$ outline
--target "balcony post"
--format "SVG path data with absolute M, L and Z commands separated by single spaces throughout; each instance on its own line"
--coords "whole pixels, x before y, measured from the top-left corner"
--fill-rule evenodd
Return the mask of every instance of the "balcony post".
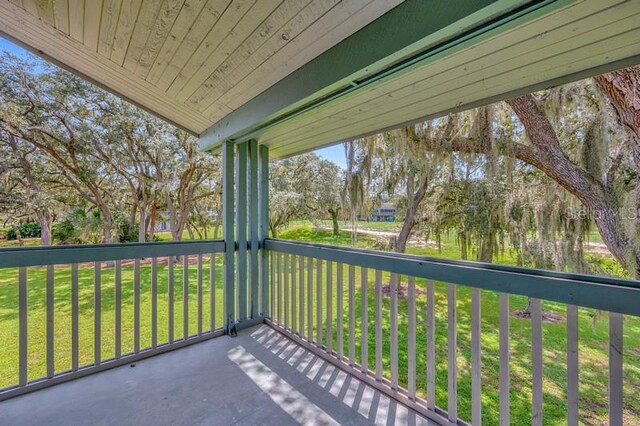
M 269 299 L 268 263 L 264 243 L 268 235 L 269 223 L 269 151 L 268 147 L 260 144 L 258 154 L 258 218 L 258 235 L 260 251 L 259 252 L 259 282 L 261 301 L 261 316 L 266 317 L 271 313 L 268 313 Z
M 237 248 L 237 270 L 236 281 L 237 307 L 236 320 L 240 322 L 248 319 L 247 312 L 248 298 L 248 285 L 247 274 L 248 270 L 247 259 L 247 230 L 248 208 L 247 198 L 248 158 L 248 142 L 241 142 L 236 144 L 237 155 L 236 184 L 235 192 L 236 198 L 236 232 L 235 237 Z
M 225 328 L 225 333 L 230 334 L 235 333 L 235 306 L 234 301 L 235 287 L 234 283 L 235 279 L 235 248 L 234 215 L 235 210 L 234 189 L 234 144 L 229 141 L 224 141 L 222 148 L 223 176 L 223 197 L 222 201 L 223 207 L 223 236 L 225 243 L 225 247 L 223 273 L 224 297 L 223 311 Z
M 258 142 L 254 139 L 249 141 L 248 145 L 249 151 L 248 156 L 249 160 L 248 181 L 248 225 L 249 255 L 249 287 L 250 295 L 249 314 L 251 318 L 255 318 L 259 317 L 259 248 L 259 226 L 258 222 L 260 206 L 258 198 L 259 194 L 258 177 Z

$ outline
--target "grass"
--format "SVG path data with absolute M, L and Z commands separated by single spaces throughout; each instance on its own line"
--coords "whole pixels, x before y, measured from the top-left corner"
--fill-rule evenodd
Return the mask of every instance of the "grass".
M 582 423 L 596 425 L 607 424 L 608 406 L 608 324 L 606 315 L 589 309 L 579 309 L 580 414 Z M 566 380 L 566 305 L 549 302 L 543 302 L 543 311 L 555 313 L 561 318 L 559 323 L 543 323 L 544 361 L 544 424 L 561 425 L 567 423 L 565 386 Z M 510 395 L 511 423 L 521 425 L 530 424 L 531 400 L 531 321 L 511 315 L 510 323 Z M 499 397 L 498 383 L 499 375 L 498 294 L 482 290 L 482 366 L 483 424 L 497 424 Z M 470 422 L 471 412 L 471 344 L 470 340 L 471 288 L 457 285 L 458 400 L 459 417 Z M 624 328 L 624 389 L 625 425 L 638 425 L 640 408 L 640 318 L 626 316 Z M 438 282 L 435 286 L 436 322 L 436 403 L 441 407 L 447 407 L 447 340 L 447 284 Z M 417 389 L 424 396 L 426 390 L 426 281 L 416 279 L 417 337 Z M 281 238 L 337 245 L 350 245 L 350 232 L 343 232 L 333 237 L 329 231 L 314 230 L 307 224 L 298 224 L 281 233 Z M 408 333 L 407 299 L 398 298 L 399 359 L 399 381 L 402 386 L 407 386 L 408 349 L 406 337 Z M 375 326 L 374 271 L 367 271 L 368 364 L 371 369 L 375 364 Z M 383 299 L 383 364 L 385 377 L 390 377 L 390 300 L 386 295 Z M 362 298 L 359 268 L 355 268 L 356 285 L 354 298 L 356 347 L 355 356 L 357 362 L 361 362 L 360 348 L 361 330 L 360 317 Z M 454 241 L 443 241 L 442 250 L 429 247 L 410 247 L 409 252 L 423 255 L 459 258 L 459 253 Z M 332 265 L 332 331 L 333 347 L 337 348 L 336 331 L 338 271 Z M 510 312 L 521 310 L 527 305 L 527 297 L 510 296 Z M 347 355 L 348 341 L 346 330 L 348 322 L 348 300 L 345 293 L 343 322 L 345 327 L 344 349 Z M 363 235 L 358 238 L 358 247 L 371 248 L 376 242 L 375 237 Z M 321 288 L 323 310 L 326 309 L 327 294 L 326 288 Z M 341 276 L 347 293 L 348 271 L 345 267 Z M 505 253 L 499 263 L 514 263 L 514 259 Z M 314 281 L 312 289 L 314 307 L 317 302 L 317 289 Z M 313 331 L 317 334 L 315 307 L 312 314 Z M 285 305 L 281 305 L 280 320 L 284 320 Z M 389 274 L 382 274 L 383 283 L 389 283 Z M 288 312 L 288 319 L 291 324 L 292 313 Z M 321 268 L 326 275 L 326 262 Z M 326 340 L 326 320 L 323 325 Z
M 607 419 L 608 326 L 605 315 L 586 309 L 579 309 L 580 361 L 580 414 L 584 424 L 605 424 Z M 566 324 L 562 321 L 543 325 L 544 353 L 544 424 L 566 424 L 564 384 L 566 380 Z M 511 411 L 513 424 L 529 424 L 531 404 L 531 326 L 529 320 L 512 316 L 510 323 Z M 18 354 L 17 269 L 0 269 L 0 388 L 16 384 L 18 379 Z M 483 422 L 496 425 L 498 416 L 498 294 L 482 291 Z M 46 269 L 34 267 L 28 270 L 29 378 L 36 379 L 46 375 Z M 458 405 L 460 418 L 470 420 L 471 371 L 470 320 L 471 289 L 457 286 Z M 624 388 L 625 424 L 637 426 L 640 409 L 640 318 L 625 317 L 624 334 Z M 55 332 L 55 368 L 58 373 L 71 368 L 71 279 L 69 265 L 62 265 L 55 268 Z M 80 365 L 93 363 L 94 303 L 93 266 L 85 263 L 79 270 L 79 293 Z M 447 407 L 447 284 L 437 282 L 435 286 L 436 356 L 436 404 Z M 102 271 L 101 328 L 101 355 L 103 359 L 113 357 L 115 341 L 114 294 L 114 268 L 104 263 Z M 425 354 L 426 350 L 426 281 L 417 279 L 417 385 L 419 394 L 424 395 L 426 388 Z M 348 356 L 348 337 L 347 328 L 350 306 L 355 310 L 355 360 L 360 363 L 362 292 L 360 269 L 355 267 L 355 303 L 349 305 L 347 290 L 349 268 L 345 266 L 341 275 L 345 290 L 343 320 L 345 325 L 344 350 Z M 316 230 L 308 223 L 294 223 L 280 234 L 281 238 L 344 246 L 351 245 L 351 234 L 345 231 L 334 237 L 329 231 Z M 127 264 L 123 266 L 122 337 L 123 353 L 133 351 L 133 267 Z M 150 265 L 142 263 L 141 272 L 141 348 L 151 345 L 151 314 Z M 408 333 L 407 300 L 400 297 L 398 301 L 399 357 L 399 383 L 407 386 L 408 349 L 406 337 Z M 168 339 L 167 265 L 161 262 L 158 283 L 158 339 L 161 344 Z M 368 271 L 366 276 L 368 328 L 368 363 L 371 369 L 375 364 L 375 316 L 374 271 Z M 386 378 L 390 376 L 390 300 L 385 296 L 382 303 L 383 333 L 383 365 Z M 182 267 L 176 264 L 174 292 L 174 336 L 182 338 Z M 197 287 L 196 266 L 189 266 L 189 334 L 197 333 Z M 456 258 L 459 254 L 455 241 L 444 238 L 440 252 L 436 247 L 410 247 L 409 253 Z M 337 348 L 337 291 L 338 273 L 335 263 L 332 267 L 331 318 L 333 347 Z M 216 326 L 222 325 L 222 301 L 221 258 L 216 264 L 215 308 Z M 205 278 L 203 292 L 203 323 L 206 331 L 211 310 L 209 281 Z M 359 235 L 358 247 L 375 248 L 380 238 L 372 235 Z M 565 318 L 565 306 L 545 301 L 543 309 Z M 510 296 L 510 310 L 514 312 L 525 307 L 527 301 L 524 297 Z M 317 289 L 314 282 L 312 289 L 312 328 L 317 334 L 316 317 Z M 283 321 L 285 307 L 300 306 L 292 300 L 273 311 Z M 320 290 L 323 311 L 326 310 L 327 289 L 324 285 Z M 507 252 L 498 260 L 502 263 L 514 263 Z M 209 277 L 210 261 L 204 263 L 204 277 Z M 389 275 L 383 274 L 383 283 L 389 283 Z M 291 323 L 294 313 L 288 310 L 287 315 Z M 325 340 L 328 321 L 323 322 Z M 296 299 L 301 288 L 296 285 Z M 327 263 L 321 266 L 325 275 Z

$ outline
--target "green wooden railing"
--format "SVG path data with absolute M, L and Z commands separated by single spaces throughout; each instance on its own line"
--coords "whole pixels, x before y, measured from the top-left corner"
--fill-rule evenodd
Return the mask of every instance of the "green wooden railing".
M 225 251 L 224 241 L 180 242 L 15 248 L 0 250 L 0 297 L 2 305 L 0 324 L 2 339 L 0 350 L 0 400 L 133 361 L 223 334 L 223 287 L 221 278 L 222 256 L 216 255 Z
M 628 315 L 634 332 L 640 324 L 640 285 L 638 281 L 536 270 L 496 265 L 267 239 L 265 243 L 270 262 L 271 324 L 288 336 L 361 379 L 441 424 L 480 424 L 483 420 L 499 424 L 557 422 L 577 425 L 580 419 L 580 394 L 582 361 L 579 357 L 578 343 L 597 346 L 578 332 L 590 328 L 595 314 L 608 319 L 608 340 L 604 342 L 601 379 L 595 386 L 608 388 L 607 417 L 611 425 L 623 425 L 624 402 L 623 384 L 638 386 L 637 376 L 623 377 L 623 315 Z M 544 391 L 543 382 L 565 390 L 563 401 Z M 562 413 L 544 411 L 545 398 L 562 407 Z M 530 308 L 525 318 L 513 318 L 515 305 L 525 309 L 529 300 Z M 561 325 L 564 345 L 558 346 L 556 330 Z M 637 358 L 628 358 L 630 368 L 638 368 L 640 362 Z M 555 341 L 545 343 L 543 336 L 553 332 Z M 528 406 L 519 402 L 527 389 Z M 552 362 L 548 354 L 564 362 Z M 559 324 L 549 324 L 549 318 L 557 320 Z

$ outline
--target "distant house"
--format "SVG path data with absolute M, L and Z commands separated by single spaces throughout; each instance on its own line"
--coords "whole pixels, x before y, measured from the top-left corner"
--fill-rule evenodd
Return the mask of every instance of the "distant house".
M 382 203 L 379 208 L 373 211 L 370 215 L 370 220 L 377 222 L 395 222 L 396 210 L 395 206 L 390 203 Z

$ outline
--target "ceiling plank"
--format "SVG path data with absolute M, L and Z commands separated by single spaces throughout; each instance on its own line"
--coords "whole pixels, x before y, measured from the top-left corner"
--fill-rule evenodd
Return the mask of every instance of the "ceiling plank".
M 242 19 L 256 3 L 256 0 L 233 0 L 230 6 L 226 8 L 223 14 L 199 45 L 189 59 L 184 63 L 178 66 L 179 72 L 174 75 L 164 75 L 160 82 L 160 87 L 165 88 L 168 94 L 173 97 L 180 93 L 195 72 L 202 67 L 209 57 L 219 46 Z M 274 0 L 266 0 L 270 2 Z
M 69 0 L 68 4 L 69 8 L 68 12 L 69 14 L 69 35 L 74 39 L 82 43 L 84 38 L 84 0 Z
M 116 32 L 115 33 L 112 49 L 109 58 L 118 65 L 122 65 L 128 49 L 133 32 L 141 7 L 142 0 L 124 0 L 121 5 Z
M 283 41 L 283 27 L 289 23 L 295 16 L 301 16 L 301 12 L 310 4 L 312 0 L 295 0 L 284 2 L 266 19 L 229 55 L 223 61 L 206 79 L 187 100 L 187 105 L 200 110 L 206 109 L 200 105 L 204 100 L 208 100 L 211 96 L 213 91 L 220 88 L 220 84 L 242 64 L 242 72 L 250 72 L 264 60 L 258 59 L 257 51 L 266 45 L 268 50 L 267 57 L 288 41 L 290 36 L 288 34 Z M 301 26 L 305 29 L 320 16 L 302 13 Z M 329 8 L 339 0 L 316 0 L 316 3 L 327 4 Z M 252 65 L 246 62 L 251 58 L 255 58 L 258 62 Z
M 161 72 L 171 60 L 179 46 L 193 26 L 198 16 L 203 14 L 203 8 L 206 6 L 207 0 L 187 0 L 184 4 L 176 20 L 158 53 L 153 63 L 144 78 L 148 81 L 157 81 Z
M 34 16 L 39 17 L 39 12 L 37 2 L 37 0 L 23 0 L 22 3 L 22 7 L 28 12 Z
M 234 52 L 247 37 L 281 5 L 281 0 L 259 0 L 253 6 L 223 38 L 214 50 L 203 52 L 203 56 L 187 65 L 167 92 L 179 102 L 185 102 L 194 91 L 203 84 L 212 71 Z M 290 0 L 291 2 L 300 0 Z M 263 26 L 263 31 L 267 30 Z M 180 78 L 182 74 L 185 78 Z
M 69 6 L 67 0 L 54 0 L 53 5 L 54 16 L 55 24 L 56 28 L 65 33 L 65 34 L 69 34 L 70 31 L 69 26 Z
M 97 52 L 98 48 L 98 44 L 100 27 L 100 23 L 102 11 L 102 0 L 96 0 L 94 1 L 85 1 L 84 13 L 84 35 L 83 39 L 85 46 L 89 47 L 93 51 Z
M 220 18 L 224 14 L 232 0 L 209 0 L 206 5 L 182 40 L 177 39 L 169 44 L 165 53 L 160 58 L 164 58 L 153 65 L 147 80 L 164 90 L 168 88 L 185 64 L 198 48 L 208 34 L 215 29 Z
M 119 18 L 121 5 L 123 0 L 104 0 L 102 10 L 102 15 L 100 25 L 100 30 L 98 46 L 98 53 L 106 57 L 110 57 L 113 50 L 115 36 Z
M 206 110 L 204 114 L 216 121 L 252 98 L 251 93 L 260 93 L 277 82 L 283 74 L 295 70 L 326 50 L 325 45 L 333 46 L 350 35 L 350 26 L 354 24 L 359 27 L 365 26 L 379 16 L 381 10 L 374 4 L 380 0 L 364 3 L 360 0 L 342 0 L 338 5 L 296 37 L 283 49 L 277 52 L 238 83 L 227 90 Z
M 139 59 L 135 70 L 135 74 L 142 78 L 146 78 L 149 71 L 175 22 L 177 17 L 185 2 L 184 0 L 166 0 L 163 4 L 145 45 Z
M 134 28 L 122 66 L 130 71 L 134 71 L 137 66 L 140 57 L 142 53 L 154 24 L 161 8 L 162 0 L 143 0 L 138 16 L 138 18 L 134 25 Z

